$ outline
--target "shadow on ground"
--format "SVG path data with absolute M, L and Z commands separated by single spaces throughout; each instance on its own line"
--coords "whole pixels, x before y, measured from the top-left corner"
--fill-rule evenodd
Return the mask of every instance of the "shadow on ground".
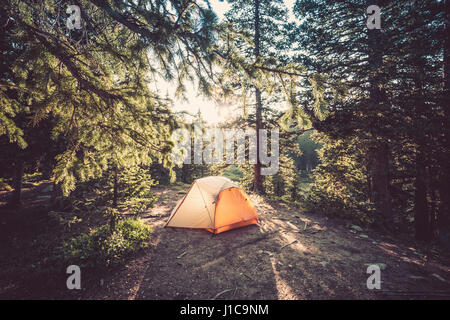
M 253 199 L 260 217 L 260 224 L 229 231 L 215 236 L 204 230 L 162 228 L 170 211 L 181 196 L 171 189 L 163 189 L 160 193 L 161 198 L 157 205 L 145 218 L 155 229 L 152 247 L 140 260 L 139 279 L 134 281 L 134 286 L 127 299 L 247 299 L 253 300 L 268 299 L 367 299 L 447 297 L 448 283 L 441 281 L 450 278 L 450 270 L 448 266 L 423 255 L 414 249 L 386 238 L 376 238 L 376 233 L 369 236 L 353 231 L 345 225 L 320 217 L 308 215 L 275 202 L 270 202 L 257 198 Z M 382 291 L 367 290 L 367 264 L 384 263 L 385 268 L 382 272 Z M 432 275 L 438 275 L 441 280 Z
M 155 206 L 141 217 L 155 229 L 148 246 L 126 262 L 123 266 L 102 274 L 87 274 L 82 272 L 82 290 L 64 290 L 53 298 L 82 299 L 245 299 L 253 300 L 286 299 L 403 299 L 450 298 L 450 273 L 449 262 L 443 257 L 418 251 L 410 244 L 366 230 L 356 230 L 344 222 L 305 213 L 275 201 L 267 201 L 259 197 L 251 197 L 260 217 L 258 226 L 249 226 L 215 235 L 203 230 L 164 228 L 164 224 L 177 201 L 183 196 L 182 191 L 171 188 L 161 188 L 156 191 L 160 198 Z M 376 263 L 384 266 L 381 272 L 382 290 L 367 290 L 367 265 Z M 31 288 L 3 289 L 3 297 L 8 298 L 13 290 L 18 297 L 28 290 L 28 296 L 39 297 L 41 293 Z M 54 279 L 50 278 L 45 280 L 66 284 L 56 274 Z

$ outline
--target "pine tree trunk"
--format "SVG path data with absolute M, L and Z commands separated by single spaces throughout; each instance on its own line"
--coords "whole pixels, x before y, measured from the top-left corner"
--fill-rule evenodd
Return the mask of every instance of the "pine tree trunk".
M 376 212 L 382 217 L 384 226 L 388 229 L 391 229 L 393 221 L 392 214 L 391 199 L 389 189 L 389 148 L 387 142 L 379 142 L 372 148 L 371 157 L 370 177 L 371 181 L 371 193 L 370 197 L 375 205 Z
M 192 181 L 190 174 L 191 165 L 189 164 L 183 164 L 181 170 L 181 181 L 185 183 L 191 183 Z
M 415 189 L 414 203 L 415 217 L 414 223 L 415 227 L 415 236 L 417 240 L 426 241 L 430 241 L 430 220 L 428 204 L 427 199 L 427 190 L 425 176 L 426 178 L 426 164 L 424 154 L 421 146 L 420 145 L 416 157 L 416 166 Z
M 367 187 L 368 199 L 370 203 L 372 203 L 374 202 L 372 188 L 373 182 L 372 184 L 372 179 L 370 171 L 370 167 L 366 167 L 367 171 Z
M 63 193 L 62 189 L 61 184 L 54 182 L 53 183 L 53 188 L 51 198 L 51 204 L 53 208 L 58 209 L 62 209 L 64 204 L 63 201 Z
M 383 219 L 384 226 L 388 229 L 392 229 L 392 216 L 391 199 L 389 189 L 389 148 L 388 143 L 381 135 L 378 128 L 370 128 L 373 133 L 373 140 L 370 147 L 370 168 L 369 172 L 371 184 L 371 194 L 369 197 L 373 200 L 377 212 Z M 370 67 L 371 78 L 370 79 L 370 99 L 371 105 L 368 111 L 369 117 L 373 126 L 377 126 L 378 120 L 378 113 L 383 111 L 384 103 L 383 99 L 384 94 L 381 88 L 382 79 L 381 78 L 382 56 L 383 56 L 382 35 L 381 30 L 374 29 L 368 31 L 368 60 Z M 379 1 L 375 0 L 368 0 L 366 4 L 368 8 L 371 5 L 379 5 Z
M 114 169 L 113 178 L 113 201 L 112 205 L 115 209 L 117 207 L 118 201 L 118 172 L 117 168 Z
M 429 210 L 430 222 L 430 234 L 431 240 L 435 238 L 439 230 L 438 220 L 439 218 L 439 208 L 438 204 L 439 202 L 439 183 L 438 170 L 439 172 L 438 166 L 430 165 L 432 166 L 428 166 L 428 176 L 430 177 L 430 181 L 428 184 L 428 189 L 427 193 L 430 200 Z
M 427 192 L 428 186 L 427 180 L 428 175 L 426 153 L 427 136 L 426 135 L 426 126 L 421 116 L 426 113 L 426 109 L 425 98 L 423 93 L 424 83 L 421 75 L 426 74 L 424 69 L 426 62 L 422 55 L 415 57 L 418 67 L 415 78 L 415 82 L 418 98 L 416 98 L 414 109 L 416 116 L 413 121 L 415 131 L 417 131 L 415 140 L 417 145 L 415 167 L 416 165 L 414 187 L 415 191 L 414 196 L 414 215 L 415 236 L 417 240 L 423 241 L 427 241 L 431 240 L 431 227 L 430 210 L 428 202 Z
M 257 160 L 254 166 L 253 190 L 258 193 L 262 194 L 264 192 L 263 187 L 261 172 L 261 165 L 259 153 L 261 148 L 260 143 L 259 130 L 262 129 L 262 108 L 261 91 L 256 87 L 255 94 L 256 103 L 255 120 L 255 126 L 257 138 L 256 144 Z M 254 4 L 255 6 L 255 12 L 254 21 L 255 33 L 254 42 L 255 46 L 254 50 L 255 60 L 257 61 L 260 55 L 260 0 L 255 0 Z
M 449 167 L 450 152 L 449 148 L 450 142 L 450 0 L 445 0 L 444 7 L 445 5 L 445 30 L 444 53 L 444 81 L 443 86 L 444 88 L 442 104 L 444 116 L 444 127 L 443 125 L 445 152 L 441 156 L 441 160 L 442 176 L 440 184 L 439 193 L 441 202 L 439 216 L 439 235 L 444 237 L 450 239 L 450 165 Z
M 17 206 L 21 204 L 21 195 L 23 178 L 24 164 L 25 163 L 21 160 L 20 160 L 16 163 L 15 167 L 14 180 L 14 190 L 12 195 L 11 202 L 10 202 L 12 206 Z
M 113 179 L 113 201 L 112 206 L 113 208 L 110 219 L 110 231 L 112 234 L 115 230 L 116 224 L 116 218 L 115 209 L 117 208 L 118 200 L 118 187 L 119 189 L 118 182 L 118 171 L 117 167 L 114 168 Z
M 262 129 L 261 103 L 261 94 L 259 89 L 256 89 L 256 102 L 257 100 L 256 109 L 256 133 L 257 137 L 256 142 L 257 162 L 254 166 L 254 182 L 253 180 L 254 187 L 254 191 L 258 193 L 263 194 L 264 193 L 261 172 L 261 165 L 259 153 L 261 147 L 261 143 L 259 135 L 259 130 Z

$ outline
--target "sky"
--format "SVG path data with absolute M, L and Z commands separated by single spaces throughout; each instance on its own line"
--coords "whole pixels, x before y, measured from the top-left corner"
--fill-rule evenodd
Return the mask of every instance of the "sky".
M 196 89 L 192 83 L 185 83 L 186 91 L 186 96 L 189 101 L 178 100 L 174 99 L 175 85 L 168 83 L 160 83 L 158 89 L 163 90 L 164 94 L 167 92 L 174 102 L 174 106 L 173 111 L 186 111 L 191 114 L 196 114 L 200 111 L 204 120 L 210 124 L 216 124 L 224 121 L 228 118 L 232 117 L 236 110 L 231 106 L 220 106 L 214 101 L 204 97 L 199 96 Z M 220 20 L 224 19 L 224 14 L 229 10 L 230 6 L 226 1 L 210 0 L 211 6 Z M 295 0 L 285 0 L 286 5 L 291 9 Z

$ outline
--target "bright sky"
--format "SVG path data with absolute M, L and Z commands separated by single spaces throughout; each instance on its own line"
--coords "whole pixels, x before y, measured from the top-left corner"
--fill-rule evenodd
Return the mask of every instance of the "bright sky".
M 174 111 L 186 111 L 191 114 L 195 114 L 200 110 L 203 118 L 210 124 L 216 124 L 229 118 L 236 112 L 232 106 L 227 107 L 225 106 L 218 106 L 216 102 L 197 95 L 197 91 L 192 83 L 185 83 L 186 91 L 186 95 L 188 102 L 185 101 L 175 100 L 174 95 L 175 89 L 175 85 L 168 84 L 162 86 L 165 88 L 161 88 L 161 84 L 159 85 L 160 89 L 166 90 L 170 98 L 174 99 Z M 224 14 L 229 10 L 230 6 L 226 1 L 210 0 L 211 5 L 220 20 L 224 19 Z M 295 0 L 284 0 L 286 5 L 290 8 L 291 12 Z

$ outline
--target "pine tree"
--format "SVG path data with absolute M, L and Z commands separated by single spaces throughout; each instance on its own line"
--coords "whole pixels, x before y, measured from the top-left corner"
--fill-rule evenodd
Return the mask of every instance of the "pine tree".
M 8 27 L 9 32 L 2 34 L 2 51 L 7 52 L 10 57 L 2 75 L 1 98 L 5 107 L 0 112 L 0 134 L 6 133 L 11 141 L 24 145 L 23 135 L 13 118 L 27 108 L 35 124 L 50 116 L 56 119 L 52 134 L 64 136 L 67 142 L 65 149 L 56 156 L 57 163 L 52 176 L 66 194 L 74 189 L 77 181 L 84 181 L 107 174 L 111 167 L 121 169 L 138 165 L 146 165 L 155 160 L 170 168 L 170 132 L 176 125 L 167 102 L 149 89 L 149 83 L 156 80 L 156 75 L 161 74 L 168 80 L 174 80 L 182 90 L 183 82 L 197 76 L 202 91 L 208 91 L 208 82 L 214 57 L 211 49 L 216 33 L 216 18 L 206 3 L 187 1 L 143 1 L 131 4 L 117 1 L 81 1 L 76 3 L 81 8 L 82 30 L 67 30 L 66 25 L 66 16 L 67 3 L 58 1 L 36 2 L 26 2 L 10 0 L 2 3 L 2 23 Z
M 275 70 L 284 64 L 283 58 L 289 45 L 286 32 L 287 26 L 287 9 L 282 1 L 256 0 L 228 0 L 232 7 L 226 15 L 227 21 L 232 24 L 233 31 L 242 35 L 233 41 L 238 53 L 238 57 L 233 57 L 230 53 L 230 34 L 225 41 L 225 49 L 232 62 L 230 68 L 231 72 L 230 77 L 236 79 L 236 66 L 240 64 L 244 65 L 244 72 L 238 78 L 240 83 L 234 85 L 243 87 L 242 94 L 244 98 L 244 115 L 247 115 L 247 92 L 251 88 L 255 94 L 250 104 L 254 105 L 254 115 L 251 120 L 256 132 L 264 128 L 264 111 L 269 108 L 267 100 L 273 92 L 274 80 L 269 80 L 270 76 L 262 74 L 260 71 Z M 259 157 L 260 143 L 258 134 L 256 146 L 257 159 L 253 172 L 253 190 L 259 193 L 263 193 L 263 179 L 261 173 L 261 162 Z
M 399 221 L 405 218 L 410 210 L 408 203 L 414 203 L 416 238 L 423 240 L 428 239 L 437 215 L 442 215 L 443 210 L 436 211 L 437 198 L 445 196 L 443 191 L 437 192 L 440 172 L 446 167 L 438 154 L 448 149 L 440 138 L 445 130 L 443 124 L 443 104 L 439 101 L 440 91 L 439 75 L 443 67 L 441 52 L 445 37 L 442 15 L 443 3 L 438 1 L 401 1 L 369 1 L 343 2 L 306 0 L 296 2 L 295 11 L 302 20 L 297 30 L 299 44 L 297 57 L 298 61 L 304 64 L 310 77 L 310 86 L 305 82 L 305 89 L 299 97 L 315 128 L 333 139 L 352 140 L 364 149 L 364 158 L 354 158 L 367 170 L 367 196 L 374 204 L 378 215 L 384 217 L 384 226 L 390 226 L 393 220 Z M 368 5 L 379 5 L 382 13 L 381 30 L 366 30 L 366 10 Z M 311 112 L 319 103 L 327 108 L 328 118 L 320 120 Z M 321 170 L 332 172 L 333 168 L 321 166 Z M 397 210 L 396 215 L 391 215 L 391 205 Z M 342 154 L 350 156 L 353 150 Z

